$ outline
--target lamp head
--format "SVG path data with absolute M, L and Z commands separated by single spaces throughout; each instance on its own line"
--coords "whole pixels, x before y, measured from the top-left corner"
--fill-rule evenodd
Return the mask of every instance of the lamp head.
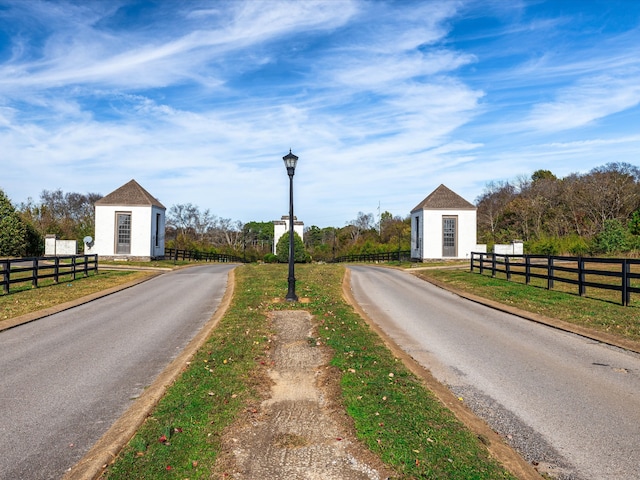
M 298 160 L 298 157 L 292 153 L 290 148 L 290 152 L 285 156 L 283 158 L 287 171 L 291 176 L 295 170 L 296 165 Z

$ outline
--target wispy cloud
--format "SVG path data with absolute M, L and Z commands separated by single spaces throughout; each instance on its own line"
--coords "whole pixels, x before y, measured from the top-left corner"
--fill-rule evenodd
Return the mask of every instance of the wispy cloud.
M 535 105 L 525 125 L 538 130 L 558 131 L 580 127 L 599 119 L 636 106 L 640 103 L 640 69 L 622 77 L 613 77 L 606 75 L 586 79 L 567 89 L 560 91 L 556 99 L 552 102 Z

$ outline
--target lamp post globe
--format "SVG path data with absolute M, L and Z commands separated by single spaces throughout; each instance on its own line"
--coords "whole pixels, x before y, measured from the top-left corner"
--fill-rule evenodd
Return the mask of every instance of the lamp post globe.
M 294 223 L 293 194 L 293 178 L 298 159 L 298 157 L 292 153 L 290 148 L 290 152 L 286 155 L 283 158 L 289 179 L 290 186 L 289 191 L 290 195 L 289 206 L 289 262 L 288 285 L 288 291 L 286 297 L 286 301 L 294 302 L 298 300 L 295 290 L 294 259 L 294 231 L 293 227 Z

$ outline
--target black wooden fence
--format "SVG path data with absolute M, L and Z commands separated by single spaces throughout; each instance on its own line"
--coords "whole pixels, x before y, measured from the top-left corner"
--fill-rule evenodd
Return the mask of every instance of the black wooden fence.
M 405 251 L 397 251 L 377 253 L 357 254 L 341 256 L 336 258 L 334 262 L 378 262 L 401 261 L 410 261 L 411 257 L 410 249 Z
M 535 255 L 503 255 L 491 253 L 482 253 L 472 252 L 470 268 L 472 272 L 477 269 L 480 274 L 490 273 L 493 278 L 500 272 L 510 281 L 514 275 L 523 276 L 528 286 L 532 277 L 545 280 L 547 289 L 553 289 L 555 281 L 576 285 L 578 295 L 585 296 L 587 287 L 593 288 L 619 291 L 621 295 L 621 303 L 627 307 L 630 303 L 631 293 L 640 293 L 639 283 L 640 275 L 638 267 L 632 271 L 633 266 L 640 266 L 640 259 L 624 259 Z M 612 282 L 596 281 L 594 277 L 603 277 L 610 278 Z
M 41 280 L 52 279 L 54 283 L 76 279 L 77 275 L 81 274 L 86 277 L 91 272 L 98 272 L 98 254 L 91 255 L 76 255 L 49 257 L 37 257 L 0 260 L 0 283 L 3 293 L 9 293 L 11 285 L 29 283 L 35 288 Z
M 180 260 L 189 260 L 211 262 L 220 262 L 224 263 L 228 262 L 239 263 L 243 263 L 243 258 L 234 255 L 203 252 L 167 248 L 165 251 L 165 259 Z

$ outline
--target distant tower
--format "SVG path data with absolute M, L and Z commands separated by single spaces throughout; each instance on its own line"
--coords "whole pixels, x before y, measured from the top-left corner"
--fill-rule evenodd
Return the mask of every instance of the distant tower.
M 284 235 L 289 231 L 289 215 L 281 216 L 281 220 L 274 220 L 274 231 L 273 252 L 274 256 L 276 253 L 276 246 L 280 238 Z M 298 234 L 302 240 L 304 238 L 303 236 L 304 224 L 302 221 L 298 221 L 296 216 L 294 216 L 294 232 Z

